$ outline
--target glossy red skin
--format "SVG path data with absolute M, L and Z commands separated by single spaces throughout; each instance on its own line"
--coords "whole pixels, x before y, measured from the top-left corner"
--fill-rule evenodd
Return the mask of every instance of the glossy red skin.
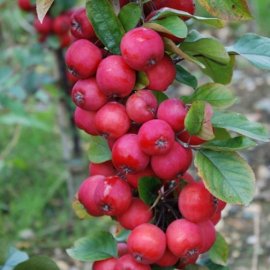
M 170 98 L 160 103 L 157 113 L 157 118 L 166 121 L 173 129 L 176 132 L 182 131 L 185 127 L 184 123 L 187 112 L 185 105 L 180 99 L 174 98 Z
M 96 78 L 98 83 L 99 87 L 105 95 L 110 96 L 125 97 L 129 95 L 132 91 L 135 85 L 136 78 L 136 74 L 134 70 L 129 67 L 125 62 L 121 56 L 117 55 L 111 55 L 102 60 L 97 70 Z
M 106 177 L 104 181 L 97 186 L 95 193 L 95 200 L 100 210 L 104 215 L 115 216 L 121 215 L 123 213 L 128 209 L 131 203 L 132 199 L 132 195 L 130 186 L 127 183 L 117 176 L 113 176 L 109 177 Z
M 163 267 L 167 267 L 172 266 L 176 264 L 178 260 L 178 257 L 172 254 L 170 250 L 168 249 L 167 248 L 164 254 L 160 260 L 159 260 L 154 264 L 158 264 L 156 265 Z
M 56 17 L 53 22 L 53 29 L 54 33 L 58 35 L 62 35 L 68 32 L 69 32 L 70 28 L 70 18 L 67 14 L 63 14 Z
M 105 177 L 101 175 L 96 175 L 94 176 L 89 177 L 84 181 L 83 181 L 79 188 L 78 193 L 78 199 L 90 215 L 95 216 L 102 216 L 103 214 L 101 210 L 99 208 L 95 200 L 95 192 L 98 185 L 104 181 Z
M 95 78 L 91 78 L 89 79 L 81 80 L 77 81 L 75 85 L 73 86 L 71 95 L 74 103 L 81 108 L 85 110 L 92 111 L 96 111 L 102 107 L 108 100 L 108 99 L 101 90 L 100 90 L 98 86 Z
M 115 258 L 111 258 L 107 259 L 99 261 L 94 262 L 92 268 L 94 270 L 114 270 L 117 262 L 118 260 Z
M 182 140 L 181 141 L 190 145 L 199 145 L 205 142 L 206 141 L 196 136 L 192 135 L 190 135 L 187 131 L 183 131 L 177 135 L 178 139 Z
M 201 254 L 207 252 L 212 247 L 215 242 L 216 238 L 216 231 L 213 223 L 209 220 L 205 221 L 197 224 L 200 227 L 202 239 L 202 243 L 200 251 Z
M 124 255 L 128 254 L 128 250 L 127 243 L 121 242 L 119 243 L 117 243 L 117 249 L 119 258 L 120 257 Z
M 81 39 L 76 41 L 68 48 L 65 57 L 66 64 L 70 72 L 75 76 L 81 79 L 86 79 L 90 77 L 95 74 L 99 64 L 102 59 L 102 54 L 99 48 L 96 46 L 91 42 L 85 39 Z M 91 61 L 89 60 L 86 59 L 91 59 Z
M 226 207 L 227 203 L 217 198 L 216 197 L 217 205 L 217 211 L 221 212 L 219 211 L 221 211 Z
M 129 253 L 132 254 L 133 258 L 137 261 L 143 264 L 151 264 L 161 259 L 166 249 L 166 237 L 163 231 L 159 228 L 152 224 L 146 223 L 141 225 L 140 225 L 133 230 L 129 236 L 127 241 Z
M 198 183 L 189 184 L 183 188 L 179 196 L 178 202 L 178 206 L 180 211 L 184 217 L 190 221 L 198 223 L 199 222 L 205 221 L 211 218 L 214 214 L 217 208 L 215 204 L 215 198 L 202 184 Z
M 112 151 L 112 161 L 115 167 L 119 171 L 124 174 L 134 173 L 145 170 L 149 163 L 149 156 L 143 153 L 139 145 L 138 139 L 138 135 L 134 134 L 126 134 L 120 138 L 114 143 Z
M 186 256 L 182 257 L 179 259 L 179 263 L 177 267 L 177 269 L 179 269 L 184 270 L 186 266 L 191 264 L 195 264 L 199 256 L 199 254 L 195 252 L 196 253 L 187 254 Z
M 191 149 L 187 148 L 185 148 L 181 145 L 179 143 L 175 142 L 171 149 L 167 154 L 155 156 L 152 156 L 151 162 L 151 166 L 155 174 L 159 177 L 164 180 L 171 180 L 184 173 L 190 167 L 192 160 L 192 153 Z
M 149 206 L 144 203 L 141 199 L 137 198 L 133 198 L 129 208 L 121 215 L 117 216 L 117 220 L 125 229 L 132 230 L 138 226 L 142 224 L 147 223 L 152 219 L 153 215 L 151 210 Z
M 149 90 L 139 90 L 128 98 L 126 105 L 126 109 L 130 119 L 140 124 L 146 122 L 155 118 L 158 106 L 158 102 L 154 94 Z
M 58 37 L 60 44 L 61 48 L 64 48 L 69 47 L 72 42 L 72 38 L 69 32 L 66 33 L 62 35 L 59 35 Z
M 71 27 L 70 29 L 73 36 L 78 39 L 85 39 L 94 40 L 96 39 L 96 35 L 94 31 L 93 27 L 90 21 L 87 16 L 85 8 L 80 8 L 76 10 L 75 10 L 72 15 L 71 18 Z
M 151 267 L 148 265 L 144 265 L 139 263 L 134 260 L 130 254 L 127 254 L 119 258 L 114 269 L 115 270 L 151 270 Z
M 139 180 L 143 177 L 150 176 L 155 176 L 155 175 L 152 169 L 150 168 L 152 167 L 148 167 L 144 170 L 133 174 L 128 174 L 126 177 L 127 182 L 133 187 L 137 189 L 138 187 Z
M 97 129 L 95 125 L 95 118 L 96 112 L 90 111 L 86 111 L 78 107 L 77 106 L 74 113 L 74 117 L 75 125 L 80 129 L 91 135 L 97 135 L 99 134 Z
M 199 254 L 199 249 L 200 251 L 202 241 L 200 229 L 198 225 L 189 221 L 185 219 L 177 219 L 170 224 L 167 229 L 166 233 L 167 245 L 169 249 L 175 256 L 180 257 L 185 257 L 191 253 Z
M 18 1 L 18 5 L 20 8 L 21 9 L 28 12 L 34 10 L 35 8 L 35 4 L 34 6 L 31 2 L 31 0 L 18 0 L 17 3 Z
M 149 155 L 162 155 L 168 153 L 174 144 L 175 140 L 175 136 L 174 132 L 168 123 L 162 120 L 158 119 L 154 119 L 144 123 L 139 130 L 138 135 L 140 147 L 141 147 L 142 151 Z
M 179 178 L 184 179 L 184 182 L 185 180 L 188 184 L 192 183 L 196 183 L 195 179 L 194 178 L 189 172 L 186 172 L 183 174 L 184 175 Z
M 221 219 L 221 212 L 220 211 L 216 211 L 214 215 L 210 218 L 210 221 L 214 224 L 212 225 L 217 225 Z
M 74 85 L 79 79 L 71 74 L 71 73 L 67 71 L 66 74 L 68 81 L 71 85 Z
M 53 28 L 53 19 L 47 15 L 46 15 L 41 23 L 37 17 L 34 20 L 34 26 L 36 30 L 39 34 L 48 35 L 52 32 Z
M 139 27 L 134 29 L 133 29 L 126 33 L 122 39 L 120 46 L 122 55 L 126 63 L 132 68 L 136 70 L 144 71 L 152 67 L 156 64 L 163 58 L 164 54 L 164 44 L 162 39 L 157 32 L 147 28 L 143 27 Z
M 175 66 L 172 61 L 171 58 L 165 55 L 157 64 L 145 71 L 148 78 L 150 84 L 146 87 L 149 89 L 162 92 L 167 90 L 168 87 L 172 84 L 175 79 L 176 75 L 176 70 Z
M 99 163 L 100 164 L 94 163 L 90 163 L 89 166 L 89 175 L 91 176 L 95 175 L 112 176 L 116 174 L 116 171 L 111 161 L 105 161 L 107 162 Z
M 125 134 L 128 130 L 130 126 L 130 120 L 126 112 L 125 107 L 125 106 L 119 103 L 115 102 L 109 102 L 99 109 L 96 114 L 95 119 L 95 123 L 96 127 L 100 134 L 104 135 L 107 138 L 113 138 L 115 139 L 120 137 Z

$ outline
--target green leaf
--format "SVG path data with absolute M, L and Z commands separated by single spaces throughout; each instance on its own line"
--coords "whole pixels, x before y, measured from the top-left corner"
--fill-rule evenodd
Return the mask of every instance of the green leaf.
M 196 41 L 191 41 L 187 38 L 182 44 L 181 42 L 180 48 L 186 53 L 191 56 L 202 56 L 221 64 L 227 64 L 230 62 L 230 58 L 225 48 L 222 43 L 221 43 L 217 40 L 213 38 L 205 37 L 201 37 L 194 40 Z M 190 34 L 193 35 L 193 33 Z
M 139 5 L 135 3 L 130 3 L 123 6 L 123 7 L 120 11 L 119 16 L 118 14 L 119 19 L 123 26 L 126 31 L 128 31 L 136 27 L 136 26 L 139 22 L 141 17 L 141 9 Z
M 196 89 L 198 84 L 197 78 L 184 68 L 182 66 L 178 65 L 176 65 L 176 80 L 179 82 L 189 86 L 193 88 L 194 89 Z
M 252 19 L 252 16 L 249 9 L 248 5 L 247 0 L 225 0 L 227 1 L 221 0 L 198 0 L 201 6 L 202 6 L 212 15 L 225 20 L 232 21 L 248 20 Z
M 208 150 L 199 150 L 195 157 L 195 165 L 198 170 L 198 174 L 203 180 L 208 190 L 216 197 L 228 203 L 235 204 L 248 205 L 253 198 L 255 191 L 255 177 L 253 171 L 244 159 L 238 154 L 234 152 L 219 152 Z
M 238 113 L 220 112 L 215 112 L 214 115 L 211 120 L 214 127 L 223 128 L 251 138 L 256 140 L 265 141 L 265 142 L 269 141 L 269 134 L 267 130 L 262 124 L 254 122 L 249 121 L 244 115 Z
M 115 240 L 116 238 L 117 242 L 126 242 L 127 239 L 131 232 L 130 230 L 122 229 L 121 228 L 120 234 L 119 232 L 116 236 L 115 234 Z
M 168 17 L 171 16 L 176 15 L 180 17 L 185 17 L 192 18 L 202 23 L 207 24 L 214 27 L 220 28 L 224 27 L 224 22 L 221 20 L 217 18 L 208 18 L 197 16 L 192 15 L 184 11 L 182 11 L 170 8 L 161 8 L 163 9 L 159 9 L 151 19 L 149 19 L 149 22 L 162 18 Z
M 211 249 L 209 251 L 209 258 L 215 263 L 221 265 L 226 266 L 228 260 L 229 252 L 229 247 L 226 241 L 220 233 L 217 233 L 215 242 Z
M 221 128 L 214 128 L 215 140 L 226 140 L 231 138 L 231 136 L 229 132 L 225 129 Z
M 158 104 L 159 104 L 165 100 L 167 100 L 169 98 L 165 93 L 158 91 L 152 91 L 152 92 L 155 96 L 157 98 Z
M 254 65 L 258 68 L 263 69 L 270 70 L 270 38 L 265 37 L 254 34 L 249 33 L 244 35 L 239 39 L 237 41 L 235 44 L 227 48 L 228 53 L 234 53 L 238 54 L 247 59 L 250 63 Z
M 142 177 L 139 181 L 138 186 L 138 190 L 140 199 L 142 199 L 146 204 L 151 205 L 153 204 L 158 195 L 158 190 L 160 189 L 161 185 L 161 184 L 160 180 L 154 177 Z
M 55 262 L 48 257 L 46 256 L 37 256 L 33 257 L 24 262 L 23 262 L 16 266 L 14 270 L 54 270 L 59 270 L 59 269 Z
M 209 270 L 230 270 L 228 266 L 224 266 L 216 264 L 210 260 L 206 260 L 208 261 L 205 263 Z
M 239 136 L 225 140 L 214 140 L 210 142 L 202 144 L 201 147 L 205 149 L 208 149 L 216 151 L 238 151 L 247 149 L 255 147 L 257 144 L 253 141 L 243 136 Z
M 203 57 L 199 56 L 195 58 L 205 67 L 201 71 L 213 79 L 214 82 L 224 84 L 228 84 L 230 83 L 232 79 L 235 62 L 235 56 L 231 55 L 230 57 L 230 61 L 228 64 L 224 65 L 216 62 L 210 59 Z
M 140 71 L 136 73 L 136 83 L 134 87 L 135 90 L 139 90 L 143 89 L 149 85 L 149 80 L 145 72 L 141 71 Z
M 95 232 L 88 236 L 80 239 L 75 242 L 73 247 L 67 250 L 68 255 L 77 260 L 91 262 L 102 260 L 112 257 L 117 257 L 117 242 L 113 236 L 109 232 L 99 231 L 100 232 Z
M 189 96 L 184 96 L 180 98 L 186 103 L 191 103 L 194 101 L 198 100 L 205 101 L 212 105 L 213 107 L 224 108 L 228 107 L 232 105 L 233 105 L 236 100 L 235 96 L 233 94 L 230 89 L 221 84 L 213 83 L 208 83 L 199 87 L 193 94 Z
M 185 127 L 189 134 L 194 135 L 196 135 L 201 131 L 204 119 L 205 106 L 205 102 L 200 101 L 197 101 L 193 102 L 185 118 Z
M 89 135 L 90 139 L 90 142 L 88 152 L 88 157 L 91 162 L 96 163 L 102 163 L 106 161 L 111 160 L 111 151 L 106 140 L 103 137 L 99 136 L 93 136 Z
M 179 38 L 184 38 L 187 36 L 188 32 L 188 31 L 187 27 L 183 20 L 179 18 L 180 17 L 174 15 L 174 16 L 165 17 L 165 18 L 145 23 L 144 24 L 145 27 L 150 28 L 158 32 L 160 32 L 170 34 Z
M 96 34 L 103 44 L 114 54 L 120 54 L 120 43 L 125 31 L 120 21 L 114 12 L 113 8 L 111 4 L 108 0 L 87 0 L 86 7 L 88 16 L 92 24 Z

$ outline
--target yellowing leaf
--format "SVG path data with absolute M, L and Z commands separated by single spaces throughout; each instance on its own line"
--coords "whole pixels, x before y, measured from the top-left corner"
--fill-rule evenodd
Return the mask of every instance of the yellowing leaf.
M 40 22 L 42 22 L 44 18 L 54 1 L 55 0 L 37 0 L 36 3 L 37 15 Z

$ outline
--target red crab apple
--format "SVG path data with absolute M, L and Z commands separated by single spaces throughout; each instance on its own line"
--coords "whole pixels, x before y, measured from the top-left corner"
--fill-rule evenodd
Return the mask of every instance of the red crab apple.
M 166 237 L 163 231 L 155 225 L 146 223 L 139 226 L 134 229 L 129 236 L 127 241 L 129 253 L 133 256 L 137 262 L 144 264 L 151 264 L 161 259 L 165 251 L 166 247 Z
M 58 35 L 62 35 L 68 32 L 69 32 L 70 26 L 70 17 L 66 14 L 61 14 L 54 19 L 53 24 L 53 29 L 54 33 Z
M 78 193 L 78 199 L 90 215 L 95 216 L 99 216 L 103 215 L 102 211 L 98 208 L 98 206 L 95 201 L 95 192 L 98 185 L 104 181 L 105 177 L 101 175 L 95 175 L 97 176 L 92 176 L 83 181 L 79 188 Z
M 102 59 L 102 54 L 99 48 L 89 41 L 85 39 L 81 39 L 74 42 L 68 49 L 66 53 L 65 58 L 66 64 L 70 72 L 75 76 L 81 79 L 86 79 L 90 77 L 95 74 L 99 64 Z
M 136 70 L 146 70 L 152 67 L 156 64 L 163 58 L 164 54 L 164 45 L 162 40 L 158 33 L 153 30 L 143 27 L 139 27 L 134 29 L 133 29 L 126 33 L 122 39 L 120 46 L 122 55 L 126 63 L 132 68 Z
M 163 267 L 167 267 L 175 265 L 178 260 L 178 257 L 172 254 L 172 252 L 168 249 L 167 248 L 164 254 L 160 260 L 159 260 L 154 264 L 158 264 L 156 265 Z
M 178 203 L 179 210 L 186 219 L 193 222 L 200 222 L 205 221 L 211 218 L 214 214 L 218 206 L 215 203 L 215 198 L 205 187 L 202 183 L 193 183 L 188 185 L 184 187 L 179 196 Z
M 126 108 L 129 118 L 139 124 L 146 122 L 155 118 L 156 113 L 158 106 L 158 102 L 154 94 L 149 90 L 140 90 L 135 93 L 131 95 L 128 99 L 126 103 Z
M 70 45 L 72 42 L 72 38 L 69 32 L 66 33 L 58 36 L 58 37 L 60 44 L 61 48 L 65 48 L 69 46 L 70 46 Z
M 135 173 L 127 174 L 126 179 L 129 184 L 133 187 L 137 189 L 138 188 L 139 180 L 143 177 L 150 176 L 154 176 L 154 173 L 150 166 L 148 166 L 145 170 Z
M 123 174 L 134 173 L 145 170 L 144 169 L 148 166 L 149 162 L 149 157 L 140 148 L 138 139 L 138 135 L 134 134 L 126 134 L 120 138 L 114 143 L 112 151 L 112 160 L 115 167 Z
M 32 4 L 31 0 L 18 0 L 18 5 L 20 8 L 21 9 L 28 12 L 33 10 L 35 9 L 35 5 Z
M 141 264 L 134 260 L 134 259 L 130 254 L 126 254 L 118 259 L 116 264 L 114 270 L 151 270 L 151 268 L 149 265 L 145 265 Z
M 96 188 L 95 193 L 95 201 L 99 208 L 101 212 L 105 215 L 115 216 L 123 214 L 129 207 L 131 203 L 132 199 L 132 195 L 130 186 L 127 183 L 117 176 L 105 177 L 104 181 L 99 183 Z
M 75 85 L 73 86 L 71 95 L 74 103 L 81 108 L 85 110 L 92 111 L 96 111 L 102 107 L 108 100 L 108 99 L 104 94 L 99 88 L 94 77 L 89 79 L 81 80 L 77 81 Z
M 176 98 L 170 98 L 160 103 L 157 113 L 157 118 L 165 121 L 172 127 L 175 132 L 179 132 L 185 128 L 184 123 L 187 112 L 185 105 L 182 101 Z
M 141 199 L 137 198 L 133 198 L 131 203 L 129 207 L 126 212 L 125 212 L 121 215 L 117 216 L 117 220 L 125 229 L 132 230 L 138 226 L 144 223 L 148 223 L 152 218 L 152 212 L 149 206 L 144 203 Z
M 71 18 L 71 32 L 74 37 L 80 39 L 86 39 L 93 40 L 93 42 L 96 38 L 96 36 L 92 25 L 90 21 L 87 16 L 85 8 L 80 8 L 76 10 L 75 10 L 72 15 Z
M 78 128 L 83 130 L 87 133 L 91 135 L 97 135 L 99 134 L 97 129 L 95 125 L 95 118 L 96 112 L 90 111 L 86 111 L 80 108 L 81 107 L 76 107 L 74 114 L 74 121 L 76 125 Z
M 105 95 L 110 96 L 126 97 L 131 93 L 135 85 L 136 77 L 135 71 L 130 68 L 126 63 L 121 56 L 115 55 L 111 55 L 102 60 L 98 67 L 96 77 L 99 87 Z
M 99 163 L 92 163 L 92 161 L 89 165 L 89 174 L 90 176 L 95 175 L 112 176 L 116 174 L 116 171 L 111 161 L 105 161 L 107 162 Z
M 110 102 L 108 103 L 107 103 L 97 111 L 95 118 L 95 125 L 100 134 L 104 135 L 107 138 L 118 138 L 125 134 L 128 130 L 130 126 L 130 120 L 126 112 L 125 107 L 125 106 L 117 102 Z
M 192 153 L 191 149 L 187 148 L 184 148 L 183 146 L 176 142 L 175 141 L 172 147 L 169 152 L 163 155 L 152 156 L 151 161 L 151 166 L 155 174 L 159 177 L 164 180 L 171 180 L 178 176 L 182 174 L 188 169 L 191 164 L 192 160 Z
M 197 224 L 200 227 L 202 239 L 202 243 L 200 251 L 200 253 L 204 253 L 208 251 L 213 245 L 215 243 L 216 237 L 216 232 L 215 228 L 213 224 L 210 220 L 205 221 Z
M 174 144 L 174 133 L 172 129 L 168 123 L 162 120 L 157 119 L 153 119 L 144 123 L 139 130 L 138 134 L 139 142 L 140 146 L 143 151 L 144 152 L 149 155 L 159 155 L 168 153 Z
M 175 79 L 176 74 L 176 70 L 175 66 L 172 61 L 171 58 L 166 55 L 157 63 L 157 64 L 150 68 L 146 70 L 146 74 L 149 81 L 149 85 L 146 87 L 149 89 L 157 91 L 166 91 L 168 87 L 172 84 Z
M 190 135 L 187 131 L 184 131 L 180 132 L 177 136 L 178 139 L 185 143 L 187 143 L 191 145 L 199 145 L 205 142 L 205 140 L 199 137 L 194 135 Z
M 123 242 L 119 242 L 118 244 L 117 242 L 117 248 L 118 256 L 120 257 L 126 254 L 128 254 L 128 250 L 127 243 Z
M 177 219 L 171 223 L 168 227 L 166 231 L 167 245 L 169 249 L 175 256 L 184 258 L 194 254 L 194 255 L 199 254 L 202 242 L 201 232 L 199 226 L 196 224 L 184 219 Z
M 99 261 L 94 262 L 92 269 L 95 270 L 115 270 L 115 267 L 118 260 L 115 258 L 111 258 L 107 259 Z
M 41 23 L 37 17 L 36 17 L 34 21 L 34 26 L 36 30 L 39 34 L 46 35 L 50 34 L 52 31 L 53 23 L 53 19 L 47 15 L 46 15 Z

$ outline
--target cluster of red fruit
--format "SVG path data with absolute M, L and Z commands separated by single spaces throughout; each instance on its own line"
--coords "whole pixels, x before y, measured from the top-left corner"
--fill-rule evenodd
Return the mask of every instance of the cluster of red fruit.
M 191 136 L 186 132 L 184 123 L 188 108 L 180 99 L 170 98 L 159 104 L 154 92 L 163 92 L 172 84 L 176 75 L 175 65 L 169 56 L 164 53 L 164 44 L 160 34 L 143 26 L 127 31 L 120 43 L 121 55 L 111 55 L 93 44 L 87 37 L 83 35 L 68 48 L 66 55 L 66 64 L 72 75 L 78 79 L 72 90 L 72 99 L 77 106 L 74 114 L 76 125 L 89 134 L 105 136 L 112 151 L 112 160 L 99 164 L 90 164 L 90 176 L 79 186 L 78 199 L 90 215 L 95 216 L 109 215 L 119 222 L 122 227 L 132 231 L 126 243 L 118 243 L 119 259 L 113 258 L 95 262 L 93 266 L 94 270 L 140 269 L 145 270 L 151 269 L 151 264 L 167 267 L 175 265 L 180 269 L 196 261 L 199 255 L 209 250 L 215 241 L 216 233 L 214 225 L 220 220 L 221 211 L 225 207 L 225 203 L 214 197 L 205 187 L 202 181 L 196 182 L 187 171 L 192 162 L 192 151 L 190 145 L 197 145 L 205 142 L 197 136 Z M 159 178 L 162 182 L 162 186 L 157 194 L 157 200 L 151 207 L 138 197 L 139 181 L 151 181 L 151 177 Z M 149 81 L 148 85 L 143 89 L 134 91 L 137 74 L 141 71 L 145 73 Z M 91 30 L 78 22 L 78 29 L 83 33 Z

